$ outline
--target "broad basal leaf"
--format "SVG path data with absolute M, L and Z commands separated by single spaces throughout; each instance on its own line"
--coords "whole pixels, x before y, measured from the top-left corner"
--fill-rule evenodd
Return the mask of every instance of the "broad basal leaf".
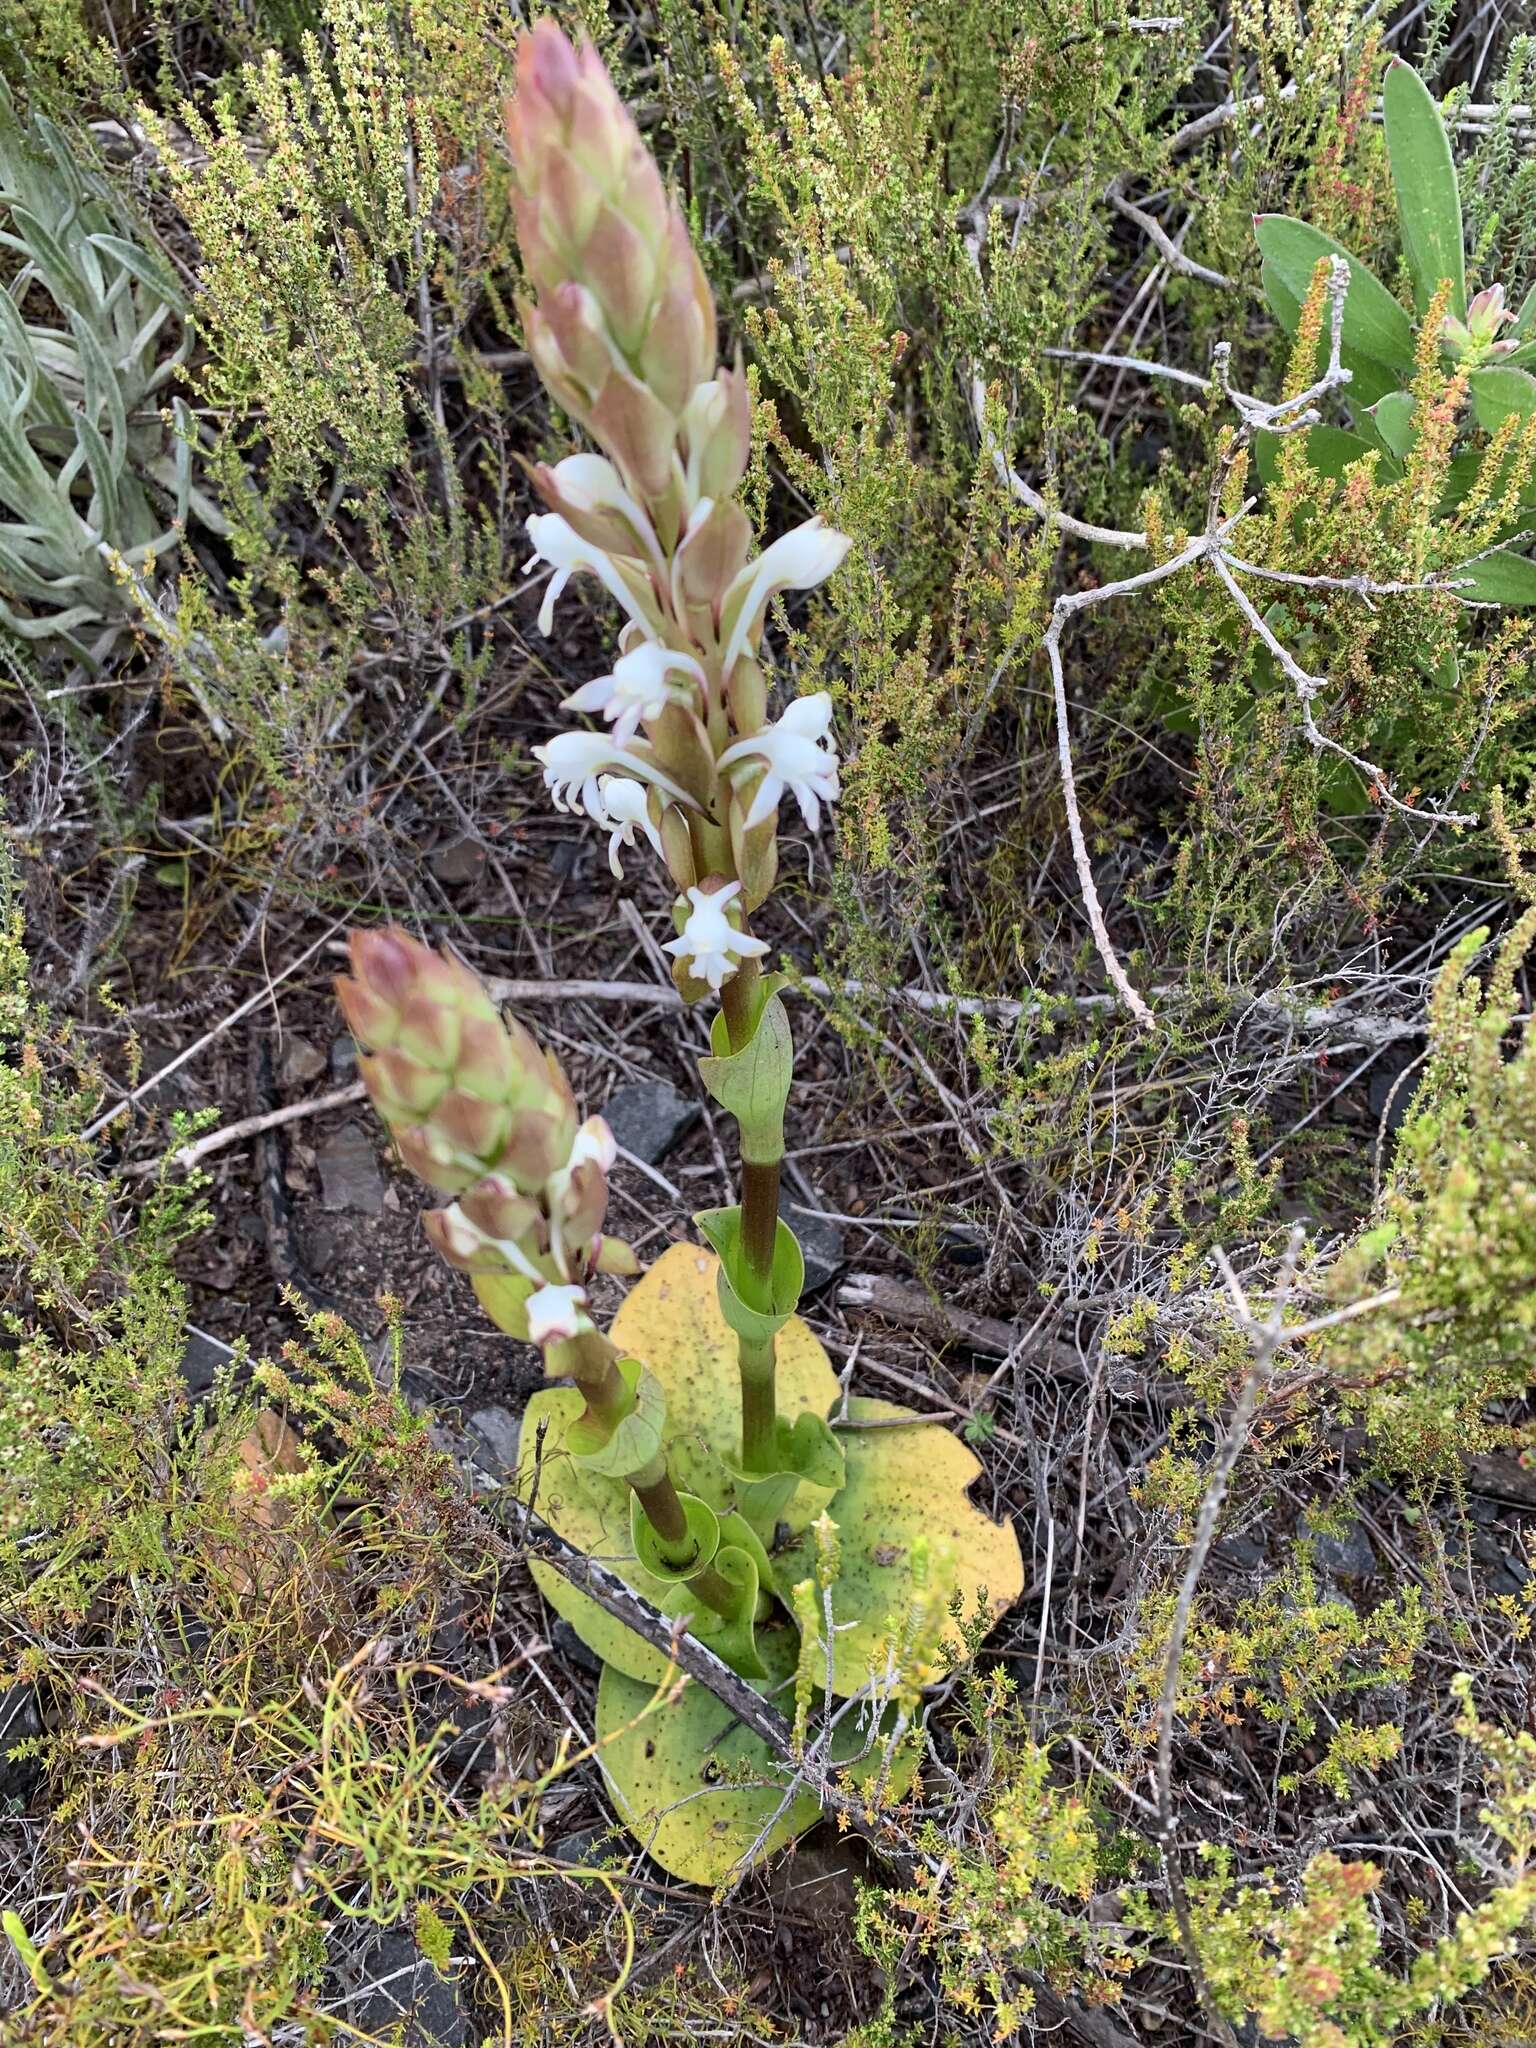
M 1413 330 L 1408 315 L 1375 276 L 1330 237 L 1305 222 L 1283 215 L 1257 216 L 1254 231 L 1265 263 L 1298 307 L 1306 298 L 1318 260 L 1328 256 L 1342 256 L 1349 264 L 1350 278 L 1344 311 L 1343 340 L 1349 348 L 1402 376 L 1413 372 Z
M 1011 1522 L 995 1522 L 969 1499 L 967 1490 L 983 1470 L 971 1450 L 952 1432 L 885 1401 L 856 1398 L 849 1403 L 849 1421 L 867 1426 L 838 1429 L 846 1460 L 847 1481 L 826 1510 L 838 1528 L 840 1564 L 832 1595 L 836 1631 L 833 1652 L 834 1689 L 843 1697 L 858 1690 L 906 1631 L 918 1683 L 939 1675 L 938 1647 L 957 1633 L 946 1609 L 958 1590 L 964 1620 L 973 1618 L 983 1588 L 989 1613 L 998 1618 L 1023 1591 L 1023 1558 Z M 815 1542 L 808 1532 L 773 1557 L 775 1580 L 786 1600 L 796 1582 L 815 1575 Z M 824 1674 L 825 1657 L 817 1656 L 818 1678 Z
M 678 1244 L 671 1247 L 633 1287 L 612 1323 L 611 1336 L 623 1352 L 646 1365 L 665 1393 L 667 1407 L 663 1435 L 675 1483 L 724 1515 L 734 1504 L 733 1486 L 718 1454 L 740 1452 L 740 1405 L 735 1338 L 724 1322 L 717 1299 L 717 1258 L 696 1245 Z M 629 1489 L 625 1483 L 580 1470 L 565 1452 L 565 1436 L 586 1405 L 574 1388 L 545 1388 L 529 1399 L 520 1431 L 517 1492 L 526 1501 L 533 1486 L 540 1424 L 546 1423 L 536 1497 L 537 1511 L 566 1539 L 607 1564 L 653 1604 L 662 1605 L 669 1590 L 636 1562 L 629 1532 Z M 667 1670 L 666 1660 L 549 1565 L 535 1562 L 532 1573 L 551 1605 L 598 1655 L 638 1681 L 656 1685 Z M 791 1317 L 777 1338 L 779 1413 L 792 1420 L 804 1411 L 825 1417 L 838 1395 L 838 1383 L 822 1346 L 799 1317 Z M 783 1508 L 781 1518 L 797 1530 L 814 1518 L 826 1501 L 825 1490 L 810 1483 Z

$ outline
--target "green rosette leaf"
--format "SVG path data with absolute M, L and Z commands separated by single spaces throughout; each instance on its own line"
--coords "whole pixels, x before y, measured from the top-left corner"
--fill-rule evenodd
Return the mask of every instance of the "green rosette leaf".
M 816 1800 L 805 1792 L 785 1801 L 791 1772 L 724 1704 L 696 1682 L 684 1680 L 679 1695 L 654 1709 L 655 1685 L 635 1681 L 609 1665 L 599 1684 L 596 1718 L 599 1759 L 621 1818 L 656 1862 L 673 1876 L 698 1885 L 721 1886 L 806 1831 L 821 1815 Z M 793 1628 L 776 1627 L 758 1636 L 766 1676 L 750 1681 L 763 1696 L 781 1698 L 797 1667 L 798 1639 Z M 832 1742 L 833 1759 L 857 1758 L 846 1775 L 854 1785 L 870 1783 L 888 1768 L 884 1748 L 878 1744 L 862 1756 L 867 1737 L 854 1714 L 845 1717 Z M 897 1749 L 884 1783 L 887 1795 L 900 1798 L 912 1781 L 919 1753 L 915 1740 Z

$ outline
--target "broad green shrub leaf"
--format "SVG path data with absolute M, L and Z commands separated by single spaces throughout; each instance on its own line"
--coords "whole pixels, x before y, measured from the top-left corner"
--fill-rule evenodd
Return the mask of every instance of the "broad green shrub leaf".
M 881 1426 L 840 1430 L 848 1478 L 827 1509 L 838 1528 L 840 1563 L 832 1594 L 835 1635 L 834 1690 L 846 1697 L 866 1682 L 871 1662 L 883 1665 L 886 1647 L 911 1626 L 910 1660 L 920 1681 L 938 1676 L 940 1643 L 957 1632 L 947 1610 L 952 1594 L 959 1592 L 963 1619 L 971 1619 L 983 1588 L 992 1617 L 1000 1617 L 1023 1593 L 1023 1558 L 1011 1522 L 995 1523 L 968 1499 L 967 1490 L 983 1470 L 975 1455 L 956 1435 L 889 1402 L 855 1397 L 849 1404 L 850 1421 Z M 774 1557 L 775 1581 L 786 1600 L 797 1581 L 815 1575 L 815 1539 L 806 1532 Z M 814 1663 L 819 1683 L 825 1675 L 825 1657 L 818 1653 Z
M 624 1354 L 640 1359 L 659 1382 L 668 1403 L 664 1435 L 675 1483 L 723 1514 L 734 1505 L 734 1490 L 720 1457 L 739 1453 L 740 1405 L 736 1342 L 718 1307 L 716 1255 L 692 1244 L 674 1244 L 633 1287 L 611 1325 L 611 1338 Z M 566 1434 L 586 1404 L 575 1388 L 544 1388 L 530 1397 L 521 1427 L 516 1491 L 526 1501 L 532 1486 L 539 1424 L 547 1421 L 536 1501 L 537 1510 L 563 1537 L 618 1572 L 637 1591 L 660 1608 L 669 1590 L 635 1561 L 629 1530 L 629 1489 L 624 1482 L 581 1471 L 567 1453 Z M 667 1661 L 547 1564 L 534 1562 L 533 1575 L 551 1605 L 598 1655 L 640 1682 L 659 1684 Z M 799 1317 L 791 1317 L 777 1339 L 779 1412 L 791 1421 L 805 1410 L 824 1417 L 838 1397 L 839 1385 L 823 1347 Z M 780 1515 L 798 1534 L 825 1506 L 824 1490 L 810 1483 L 795 1493 Z
M 1264 215 L 1256 218 L 1255 234 L 1266 265 L 1298 309 L 1306 297 L 1317 262 L 1327 256 L 1342 256 L 1349 265 L 1350 280 L 1344 308 L 1343 338 L 1347 348 L 1405 376 L 1414 369 L 1413 329 L 1407 314 L 1376 277 L 1334 240 L 1308 223 L 1283 215 Z M 1277 316 L 1286 318 L 1277 305 Z
M 1416 405 L 1412 393 L 1399 391 L 1390 393 L 1371 408 L 1371 418 L 1377 432 L 1394 457 L 1407 458 L 1417 438 L 1414 420 Z
M 1309 466 L 1320 476 L 1340 481 L 1351 466 L 1367 458 L 1375 458 L 1381 481 L 1395 481 L 1401 473 L 1396 462 L 1363 437 L 1333 426 L 1319 425 L 1305 431 L 1305 444 Z M 1255 464 L 1262 480 L 1272 488 L 1278 481 L 1280 451 L 1283 442 L 1294 437 L 1261 431 L 1254 435 Z
M 1400 373 L 1350 346 L 1347 340 L 1341 346 L 1341 363 L 1352 373 L 1348 391 L 1351 403 L 1369 406 L 1396 389 L 1401 381 Z M 1261 272 L 1261 280 L 1267 301 L 1284 330 L 1294 337 L 1299 327 L 1302 301 L 1283 282 L 1272 263 L 1264 262 Z M 1329 352 L 1329 334 L 1326 327 L 1319 339 L 1314 371 L 1320 376 L 1327 365 Z
M 608 1666 L 600 1681 L 596 1716 L 599 1756 L 619 1813 L 655 1861 L 679 1879 L 702 1885 L 720 1885 L 739 1873 L 742 1859 L 762 1835 L 759 1858 L 779 1849 L 819 1819 L 817 1801 L 805 1792 L 785 1804 L 787 1772 L 763 1743 L 705 1688 L 684 1679 L 681 1697 L 646 1715 L 655 1689 Z M 784 1627 L 762 1632 L 758 1641 L 769 1676 L 753 1688 L 784 1703 L 797 1664 L 798 1642 L 794 1629 Z M 834 1756 L 848 1759 L 861 1751 L 866 1737 L 850 1715 L 834 1737 Z M 898 1797 L 910 1782 L 915 1762 L 909 1750 L 898 1757 L 888 1788 Z M 877 1749 L 848 1773 L 856 1784 L 879 1771 L 883 1754 Z M 721 1782 L 745 1771 L 766 1781 L 744 1787 Z
M 1466 597 L 1510 607 L 1520 607 L 1536 604 L 1536 562 L 1503 549 L 1495 549 L 1452 573 L 1455 580 L 1464 585 L 1460 594 Z
M 1474 416 L 1479 426 L 1489 433 L 1496 432 L 1510 414 L 1516 415 L 1522 422 L 1536 415 L 1536 378 L 1524 370 L 1504 364 L 1487 366 L 1473 372 L 1468 381 Z
M 1385 133 L 1404 249 L 1413 281 L 1416 311 L 1422 316 L 1444 278 L 1452 282 L 1452 313 L 1466 315 L 1464 239 L 1458 182 L 1447 133 L 1436 101 L 1415 71 L 1400 59 L 1387 70 L 1383 96 Z

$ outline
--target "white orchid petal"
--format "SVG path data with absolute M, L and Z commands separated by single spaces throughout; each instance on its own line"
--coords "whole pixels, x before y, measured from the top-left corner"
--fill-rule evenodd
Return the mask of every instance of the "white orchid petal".
M 734 976 L 742 960 L 762 956 L 768 950 L 765 942 L 732 926 L 726 914 L 727 908 L 741 893 L 742 883 L 738 880 L 713 893 L 692 886 L 686 893 L 692 909 L 681 933 L 663 948 L 683 962 L 695 978 L 703 981 L 716 993 Z
M 582 1325 L 586 1303 L 585 1289 L 576 1285 L 545 1284 L 529 1298 L 526 1307 L 530 1342 L 540 1344 L 572 1338 Z
M 734 620 L 724 651 L 721 673 L 728 677 L 750 638 L 761 614 L 774 595 L 787 588 L 812 589 L 837 570 L 852 544 L 848 536 L 827 528 L 819 516 L 780 537 L 755 562 L 746 564 L 727 589 L 721 614 Z
M 531 516 L 525 524 L 538 556 L 556 570 L 539 615 L 540 630 L 547 635 L 551 631 L 554 601 L 572 573 L 583 570 L 596 576 L 628 615 L 643 627 L 649 625 L 642 605 L 607 552 L 583 540 L 560 514 L 546 513 Z

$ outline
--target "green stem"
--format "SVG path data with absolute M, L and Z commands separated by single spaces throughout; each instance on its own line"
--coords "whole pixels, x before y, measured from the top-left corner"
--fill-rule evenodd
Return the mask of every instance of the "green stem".
M 773 1307 L 772 1275 L 777 1238 L 782 1157 L 750 1158 L 743 1156 L 741 1189 L 742 1239 L 741 1295 L 747 1306 L 767 1314 Z M 766 1473 L 777 1469 L 775 1339 L 757 1345 L 739 1337 L 738 1352 L 742 1405 L 742 1464 L 748 1473 Z M 756 961 L 745 961 L 722 991 L 722 1006 L 732 1051 L 740 1050 L 749 1042 L 756 1022 L 754 997 L 758 971 Z
M 778 1468 L 776 1424 L 776 1362 L 774 1339 L 758 1345 L 739 1337 L 738 1350 L 742 1406 L 742 1465 L 747 1473 L 771 1473 Z
M 630 1481 L 657 1539 L 658 1547 L 665 1561 L 684 1569 L 698 1553 L 680 1500 L 662 1454 L 648 1468 Z M 713 1610 L 729 1618 L 735 1612 L 740 1596 L 712 1563 L 688 1581 L 690 1590 L 697 1592 Z

